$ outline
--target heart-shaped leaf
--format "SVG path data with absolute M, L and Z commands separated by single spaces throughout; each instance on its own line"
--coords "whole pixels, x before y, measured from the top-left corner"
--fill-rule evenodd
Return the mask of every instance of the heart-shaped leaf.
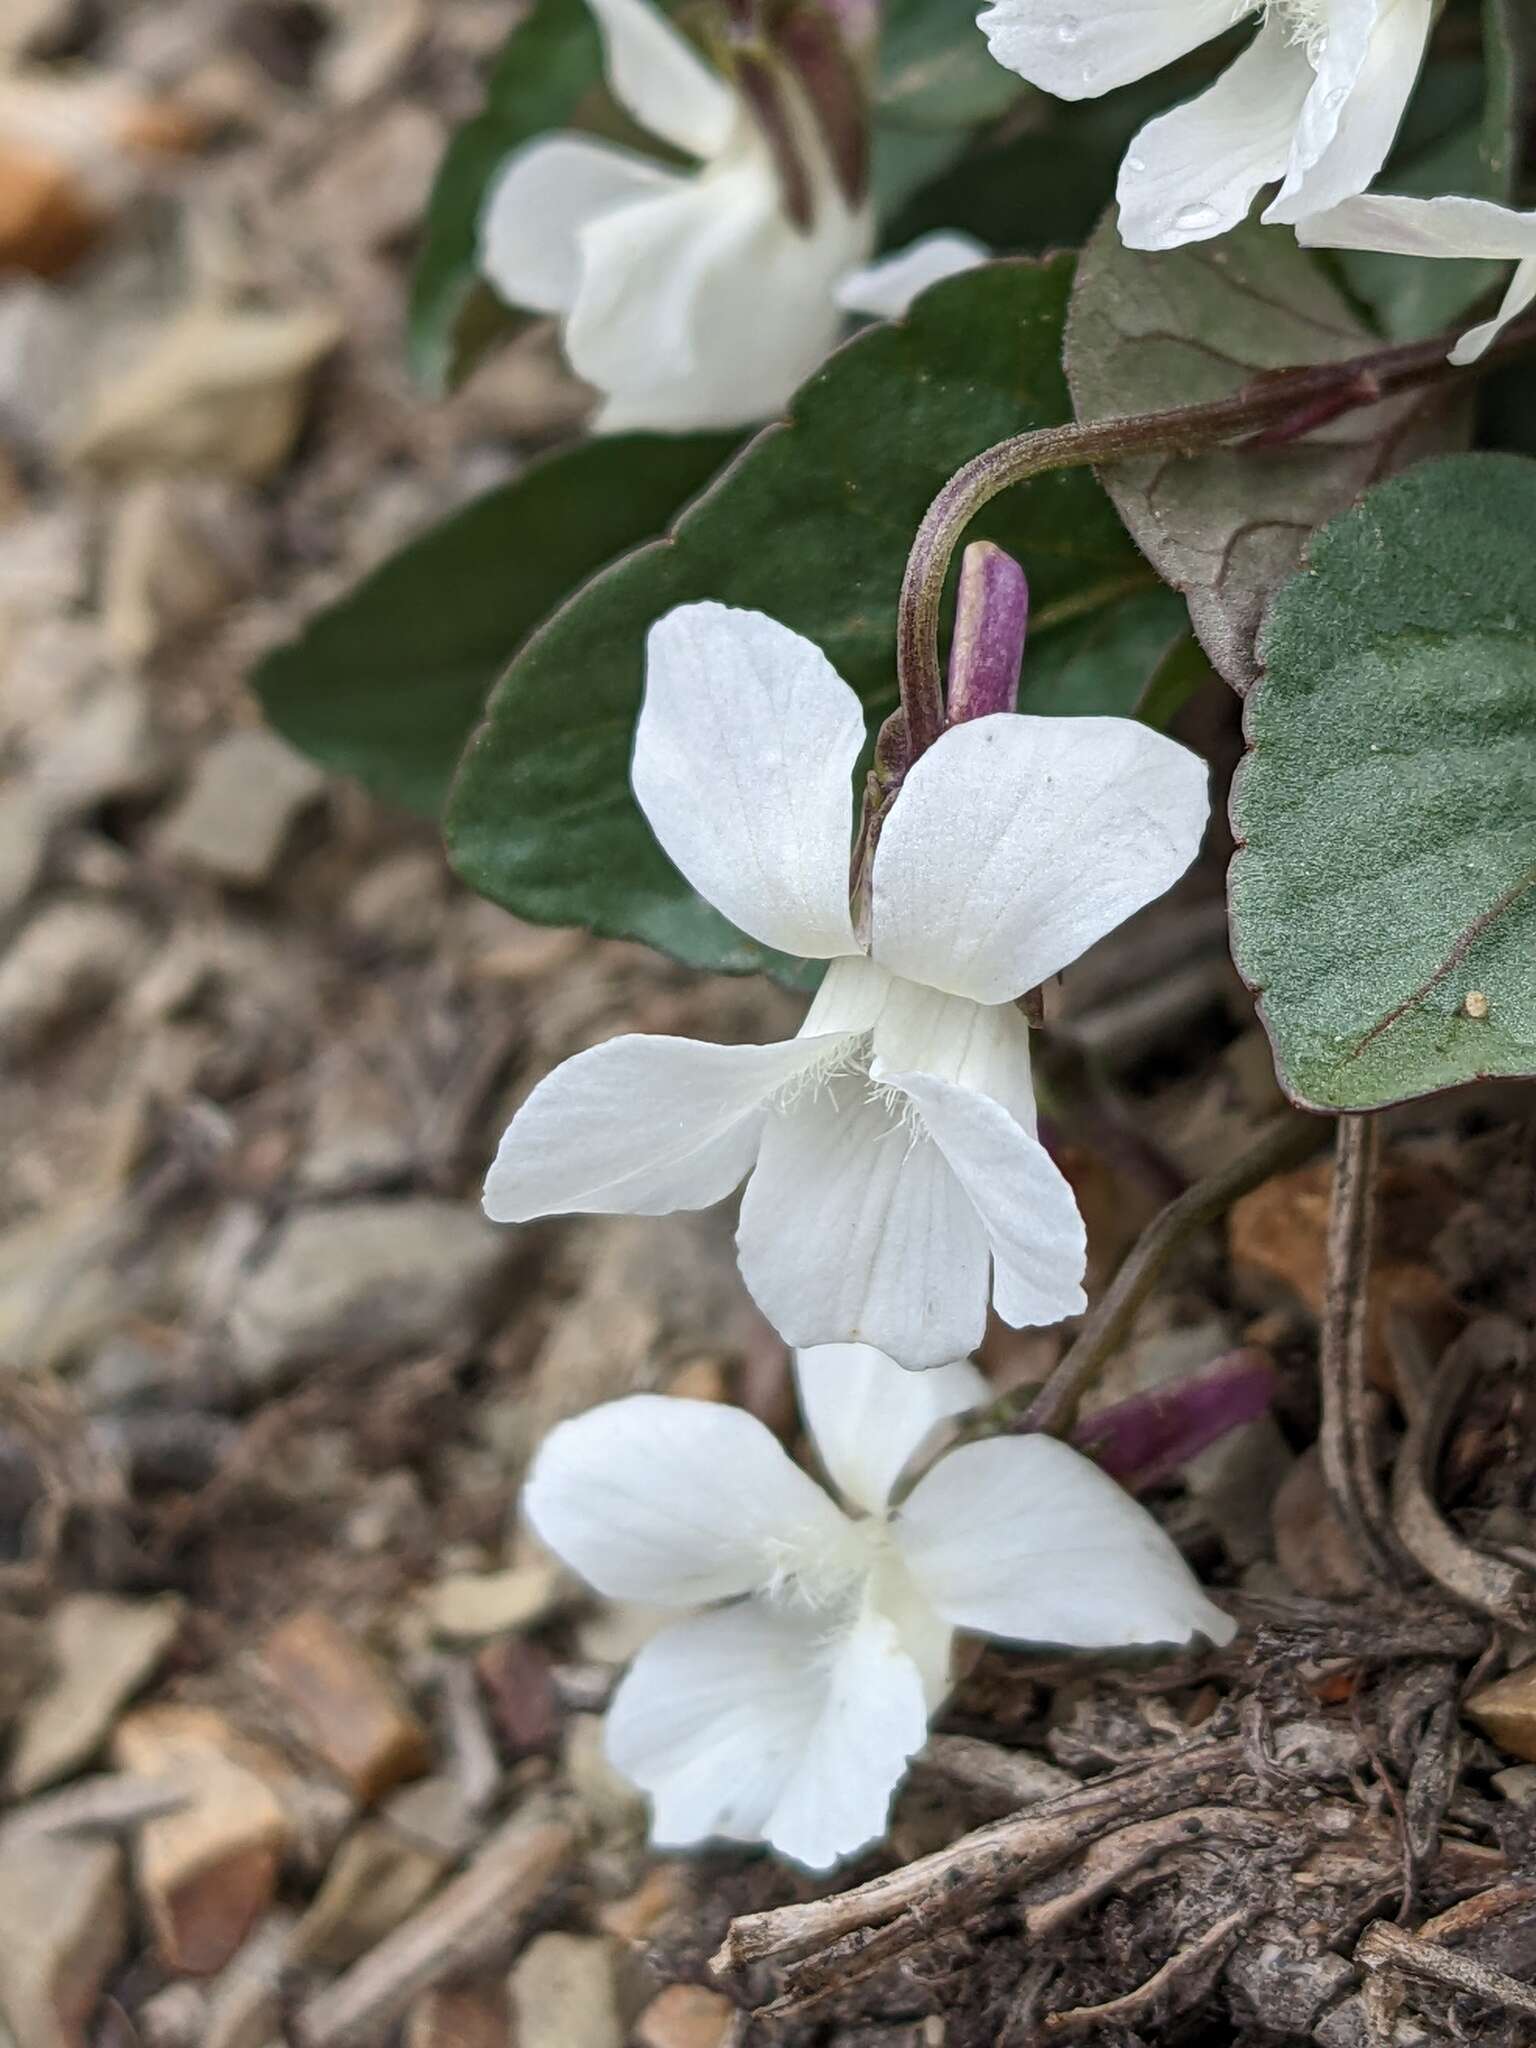
M 719 469 L 741 437 L 716 433 L 681 436 L 640 434 L 596 440 L 546 458 L 464 508 L 380 565 L 346 596 L 311 619 L 296 640 L 265 658 L 252 679 L 271 724 L 333 771 L 353 776 L 377 795 L 434 816 L 440 811 L 454 768 L 497 677 L 531 629 L 591 573 L 663 529 L 669 517 Z
M 1068 331 L 1068 372 L 1079 419 L 1176 408 L 1228 396 L 1262 373 L 1287 366 L 1344 360 L 1370 349 L 1373 338 L 1316 261 L 1286 233 L 1250 224 L 1216 241 L 1152 255 L 1123 247 L 1112 216 L 1102 223 L 1083 253 Z M 1188 601 L 1191 624 L 1219 673 L 1241 691 L 1255 680 L 1255 641 L 1270 594 L 1294 571 L 1311 530 L 1352 503 L 1367 485 L 1426 454 L 1442 452 L 1465 441 L 1464 415 L 1439 396 L 1410 393 L 1346 415 L 1307 437 L 1279 445 L 1221 448 L 1189 460 L 1168 457 L 1115 464 L 1102 477 L 1131 531 L 1157 569 Z
M 1536 460 L 1472 454 L 1426 464 L 1380 488 L 1314 538 L 1307 568 L 1278 595 L 1263 638 L 1263 675 L 1246 713 L 1251 750 L 1233 791 L 1233 824 L 1240 842 L 1230 888 L 1235 959 L 1261 1001 L 1284 1087 L 1304 1107 L 1369 1110 L 1481 1077 L 1536 1075 L 1536 555 Z
M 586 924 L 605 934 L 642 938 L 693 964 L 740 972 L 764 964 L 764 954 L 697 898 L 661 854 L 629 792 L 628 767 L 648 626 L 675 605 L 707 598 L 767 612 L 817 642 L 878 718 L 893 706 L 896 600 L 907 554 L 922 512 L 953 472 L 992 442 L 1068 416 L 1059 347 L 1072 259 L 995 263 L 932 288 L 903 323 L 871 327 L 848 344 L 798 393 L 789 422 L 766 429 L 678 523 L 671 536 L 605 571 L 532 637 L 497 690 L 455 784 L 446 823 L 453 862 L 470 885 L 534 921 Z M 1166 606 L 1153 634 L 1133 597 L 1156 588 L 1089 472 L 1055 471 L 994 501 L 974 529 L 1014 552 L 1030 574 L 1035 616 L 1022 702 L 1038 687 L 1053 709 L 1104 709 L 1107 694 L 1129 711 L 1177 623 Z M 1098 660 L 1076 664 L 1076 687 L 1063 686 L 1079 649 L 1097 635 Z M 1109 621 L 1119 607 L 1131 629 L 1123 646 Z

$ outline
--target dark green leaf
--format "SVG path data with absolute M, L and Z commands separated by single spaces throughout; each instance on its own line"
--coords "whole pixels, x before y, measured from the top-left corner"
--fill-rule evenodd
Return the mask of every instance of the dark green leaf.
M 1424 465 L 1377 490 L 1314 538 L 1308 567 L 1278 595 L 1263 638 L 1264 674 L 1248 706 L 1250 753 L 1234 788 L 1233 823 L 1242 846 L 1231 872 L 1234 957 L 1261 1000 L 1284 1085 L 1304 1105 L 1368 1110 L 1481 1077 L 1536 1074 L 1536 556 L 1536 462 L 1514 456 L 1466 455 Z
M 1119 165 L 1136 131 L 1174 101 L 1191 95 L 1192 81 L 1183 69 L 1174 80 L 1162 73 L 1089 102 L 1069 104 L 1037 95 L 1024 132 L 983 139 L 917 190 L 891 221 L 883 239 L 898 248 L 924 234 L 943 229 L 968 231 L 998 253 L 1042 253 L 1050 248 L 1078 246 L 1086 240 L 1114 195 Z
M 1035 618 L 1021 683 L 1019 710 L 1040 715 L 1130 715 L 1175 643 L 1186 634 L 1186 613 L 1177 595 L 1148 578 L 1131 575 L 1083 592 L 1058 608 L 1063 615 L 1053 622 L 1049 610 Z
M 1285 366 L 1347 359 L 1370 348 L 1373 339 L 1318 264 L 1288 234 L 1251 223 L 1222 239 L 1154 255 L 1125 248 L 1111 219 L 1104 220 L 1083 255 L 1068 331 L 1068 368 L 1079 419 L 1180 407 L 1230 395 L 1261 373 Z M 1380 476 L 1465 439 L 1464 414 L 1447 417 L 1443 399 L 1411 394 L 1349 414 L 1310 437 L 1275 446 L 1219 449 L 1191 460 L 1162 459 L 1116 464 L 1103 478 L 1131 531 L 1161 575 L 1187 597 L 1192 625 L 1219 673 L 1241 690 L 1255 675 L 1254 643 L 1268 597 L 1296 567 L 1308 534 Z
M 446 822 L 454 865 L 474 887 L 535 921 L 585 923 L 604 933 L 642 938 L 693 964 L 739 971 L 763 964 L 764 954 L 698 900 L 662 856 L 628 791 L 628 763 L 648 626 L 676 604 L 709 598 L 767 612 L 816 641 L 877 717 L 894 704 L 894 608 L 907 552 L 923 510 L 954 469 L 995 440 L 1066 418 L 1059 338 L 1073 264 L 1063 256 L 1044 263 L 1000 263 L 945 282 L 921 297 L 906 323 L 870 328 L 843 348 L 798 394 L 789 423 L 768 428 L 662 542 L 603 574 L 534 636 L 499 687 L 455 785 Z M 1134 589 L 1143 570 L 1103 495 L 1085 471 L 1059 471 L 997 499 L 975 529 L 1013 551 L 1029 572 L 1037 622 L 1024 685 L 1060 699 L 1052 708 L 1079 708 L 1062 675 L 1097 688 L 1092 665 L 1064 658 L 1053 680 L 1055 636 L 1089 632 L 1090 614 Z
M 299 747 L 387 799 L 434 816 L 440 810 L 452 772 L 497 676 L 530 630 L 591 573 L 662 529 L 681 504 L 716 472 L 740 439 L 732 434 L 603 438 L 546 458 L 462 510 L 381 565 L 344 598 L 312 619 L 297 640 L 267 657 L 252 680 L 271 722 Z
M 909 129 L 947 130 L 971 128 L 1002 115 L 1030 89 L 993 59 L 976 24 L 974 8 L 956 7 L 951 0 L 888 0 L 883 13 L 877 115 L 882 124 Z

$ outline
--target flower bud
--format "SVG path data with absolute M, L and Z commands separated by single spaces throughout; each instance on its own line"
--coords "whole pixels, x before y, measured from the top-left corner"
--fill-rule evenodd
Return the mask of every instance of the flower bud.
M 993 543 L 982 541 L 968 545 L 962 558 L 948 676 L 947 721 L 951 726 L 990 714 L 1015 710 L 1028 621 L 1029 595 L 1025 573 L 1013 559 Z

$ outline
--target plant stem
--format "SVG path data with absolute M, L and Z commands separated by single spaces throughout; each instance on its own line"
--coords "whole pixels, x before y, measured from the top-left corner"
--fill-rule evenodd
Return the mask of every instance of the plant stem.
M 955 474 L 932 502 L 918 530 L 908 560 L 899 601 L 897 635 L 898 680 L 914 761 L 943 730 L 943 699 L 938 642 L 939 614 L 945 579 L 955 548 L 975 515 L 1002 490 L 1046 471 L 1165 454 L 1192 455 L 1223 443 L 1266 432 L 1281 439 L 1355 407 L 1374 404 L 1402 389 L 1477 375 L 1536 340 L 1536 316 L 1511 324 L 1476 364 L 1458 368 L 1446 361 L 1452 335 L 1380 349 L 1343 361 L 1267 372 L 1228 398 L 1183 408 L 1038 430 L 1011 438 L 984 451 Z
M 1391 1585 L 1403 1577 L 1401 1557 L 1391 1529 L 1384 1493 L 1372 1454 L 1372 1414 L 1366 1367 L 1369 1326 L 1369 1281 L 1374 1237 L 1381 1120 L 1373 1115 L 1340 1116 L 1327 1244 L 1327 1271 L 1319 1358 L 1321 1410 L 1319 1449 L 1328 1493 L 1356 1551 L 1374 1575 Z
M 1274 1175 L 1302 1162 L 1326 1140 L 1329 1127 L 1326 1120 L 1288 1112 L 1267 1125 L 1243 1153 L 1187 1190 L 1156 1216 L 1123 1262 L 1111 1284 L 1086 1319 L 1078 1335 L 1041 1390 L 1016 1421 L 1005 1404 L 990 1412 L 994 1434 L 1000 1411 L 1006 1428 L 1061 1434 L 1074 1420 L 1077 1402 L 1121 1342 L 1138 1308 L 1151 1292 L 1173 1255 L 1197 1232 L 1222 1216 L 1238 1199 Z

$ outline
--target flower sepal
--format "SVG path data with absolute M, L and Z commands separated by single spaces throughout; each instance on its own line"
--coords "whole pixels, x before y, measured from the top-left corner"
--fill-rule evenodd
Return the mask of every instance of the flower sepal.
M 729 0 L 729 28 L 719 48 L 719 60 L 749 106 L 772 155 L 778 173 L 786 215 L 805 231 L 812 229 L 828 171 L 844 206 L 855 212 L 868 200 L 870 176 L 870 84 L 873 50 L 873 7 L 865 5 L 831 8 L 820 0 Z

